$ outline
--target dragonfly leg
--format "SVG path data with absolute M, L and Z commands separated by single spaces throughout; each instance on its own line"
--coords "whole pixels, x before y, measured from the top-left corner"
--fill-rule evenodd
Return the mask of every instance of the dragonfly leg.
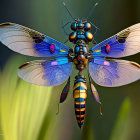
M 92 42 L 93 44 L 97 44 L 97 43 L 93 38 Z
M 64 43 L 64 44 L 68 42 L 70 40 L 68 39 L 62 43 Z
M 67 36 L 70 35 L 66 32 L 65 28 L 67 25 L 71 23 L 72 22 L 68 22 L 65 24 L 61 26 L 64 32 Z M 62 23 L 63 24 L 63 20 Z
M 102 112 L 100 99 L 99 95 L 96 89 L 91 80 L 90 76 L 88 74 L 90 86 L 92 95 L 97 103 L 99 103 L 100 107 L 100 115 L 102 115 Z
M 60 114 L 59 113 L 59 102 L 58 105 L 58 112 L 57 110 L 56 115 Z
M 95 28 L 95 32 L 92 34 L 95 35 L 99 29 L 96 25 L 90 22 L 93 27 Z

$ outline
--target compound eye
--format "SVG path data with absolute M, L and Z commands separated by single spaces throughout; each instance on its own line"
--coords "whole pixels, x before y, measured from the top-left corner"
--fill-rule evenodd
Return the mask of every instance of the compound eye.
M 89 32 L 85 32 L 85 36 L 87 40 L 87 41 L 91 42 L 93 40 L 93 36 L 92 33 Z
M 76 40 L 77 34 L 76 32 L 72 32 L 69 36 L 69 40 L 72 42 Z
M 86 23 L 84 24 L 85 26 L 84 30 L 87 31 L 89 31 L 91 28 L 91 24 L 90 23 Z
M 76 24 L 75 22 L 71 24 L 71 29 L 74 31 L 78 30 L 77 29 L 77 22 Z

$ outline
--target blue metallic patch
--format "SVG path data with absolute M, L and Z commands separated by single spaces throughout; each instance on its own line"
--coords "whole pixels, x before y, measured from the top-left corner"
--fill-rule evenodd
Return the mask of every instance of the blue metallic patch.
M 47 36 L 43 36 L 43 35 L 40 37 L 33 37 L 35 44 L 34 42 L 34 47 L 35 51 L 38 55 L 40 57 L 51 57 L 61 55 L 68 55 L 69 48 L 61 43 Z M 55 47 L 52 47 L 53 44 Z
M 82 29 L 84 26 L 84 24 L 82 23 L 78 23 L 77 26 L 78 28 Z
M 91 49 L 89 49 L 93 51 L 92 55 L 93 53 L 93 55 L 97 55 L 97 52 L 95 52 L 94 51 L 98 49 L 99 50 L 101 50 L 101 54 L 99 54 L 99 55 L 111 57 L 118 57 L 122 56 L 125 49 L 126 49 L 125 42 L 125 38 L 119 38 L 116 34 L 116 36 L 111 37 L 108 39 L 98 44 Z M 109 45 L 110 46 L 110 50 L 108 54 L 106 51 L 106 45 Z
M 82 102 L 86 100 L 82 98 L 76 98 L 75 101 Z
M 85 36 L 83 35 L 77 35 L 77 39 L 85 39 Z
M 75 108 L 85 108 L 85 105 L 81 104 L 83 105 L 79 105 L 75 104 Z
M 75 53 L 78 53 L 80 49 L 80 46 L 76 46 L 75 49 Z
M 70 48 L 61 43 L 51 38 L 52 37 L 44 36 L 46 37 L 45 40 L 47 42 L 50 44 L 54 44 L 60 48 L 65 50 L 68 51 L 69 49 Z
M 85 82 L 85 80 L 83 79 L 78 78 L 80 79 L 76 79 L 76 82 Z
M 52 45 L 46 42 L 42 42 L 41 44 L 35 44 L 34 47 L 38 54 L 43 57 L 46 57 L 59 55 L 60 50 L 57 46 L 55 52 L 52 54 L 50 51 L 50 46 Z
M 55 66 L 60 65 L 61 65 L 69 63 L 68 58 L 58 58 L 56 59 L 55 59 L 51 61 L 47 61 L 42 63 L 42 67 L 43 65 L 44 69 L 48 69 L 48 67 L 49 67 L 57 65 Z
M 111 49 L 110 47 L 110 51 L 108 55 L 114 55 L 112 54 L 116 55 L 119 54 L 124 51 L 125 47 L 125 45 L 124 44 L 120 44 L 116 38 L 111 38 L 113 39 L 106 44 L 110 45 Z M 101 51 L 102 55 L 106 55 L 107 54 L 105 50 L 106 45 L 105 47 L 104 45 L 101 49 Z
M 106 61 L 104 59 L 96 58 L 94 58 L 94 63 L 102 65 L 104 65 L 104 61 Z

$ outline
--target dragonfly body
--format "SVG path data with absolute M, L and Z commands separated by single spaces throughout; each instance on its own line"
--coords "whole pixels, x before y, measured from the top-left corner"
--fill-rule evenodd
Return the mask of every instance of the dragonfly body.
M 75 19 L 75 22 L 71 24 L 71 28 L 73 31 L 69 36 L 69 41 L 73 42 L 75 44 L 73 52 L 74 52 L 74 56 L 75 57 L 71 58 L 74 63 L 76 67 L 79 72 L 77 76 L 75 77 L 75 81 L 73 89 L 73 96 L 75 100 L 75 112 L 78 124 L 80 128 L 83 124 L 84 120 L 86 107 L 86 103 L 85 99 L 87 98 L 87 91 L 86 78 L 83 74 L 82 76 L 82 69 L 83 71 L 86 67 L 87 66 L 89 57 L 90 57 L 88 51 L 88 43 L 92 41 L 93 39 L 93 35 L 89 31 L 91 28 L 91 24 L 84 20 Z
M 69 36 L 69 40 L 75 45 L 73 49 L 57 41 L 52 38 L 40 33 L 36 31 L 21 25 L 13 23 L 4 23 L 0 24 L 0 41 L 12 50 L 21 54 L 30 56 L 39 57 L 50 57 L 50 60 L 38 60 L 27 62 L 19 67 L 18 72 L 19 77 L 26 81 L 37 85 L 46 86 L 56 86 L 61 84 L 67 81 L 66 85 L 62 91 L 60 98 L 60 103 L 64 102 L 66 98 L 70 88 L 70 77 L 72 70 L 73 64 L 75 64 L 75 68 L 79 71 L 75 78 L 73 89 L 73 95 L 75 102 L 75 112 L 77 120 L 79 127 L 83 125 L 85 114 L 85 108 L 87 93 L 87 88 L 86 77 L 82 73 L 83 70 L 88 67 L 89 73 L 89 82 L 92 94 L 96 101 L 101 104 L 98 92 L 97 91 L 92 82 L 91 78 L 98 84 L 102 86 L 109 87 L 115 87 L 125 85 L 140 79 L 140 65 L 134 62 L 125 60 L 113 59 L 108 59 L 108 57 L 118 58 L 127 56 L 135 54 L 140 52 L 140 23 L 136 24 L 125 29 L 109 38 L 98 44 L 93 46 L 91 49 L 88 49 L 88 45 L 93 39 L 93 34 L 89 32 L 91 28 L 91 24 L 84 20 L 74 19 L 74 21 L 71 25 L 72 32 Z

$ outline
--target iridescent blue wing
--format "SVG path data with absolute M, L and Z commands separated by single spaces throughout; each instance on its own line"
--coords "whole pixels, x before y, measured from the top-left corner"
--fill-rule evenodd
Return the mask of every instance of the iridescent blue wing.
M 89 72 L 93 80 L 98 84 L 102 86 L 111 87 L 121 86 L 127 84 L 128 84 L 135 81 L 140 79 L 140 65 L 134 62 L 123 60 L 114 60 L 116 59 L 110 60 L 106 60 L 102 58 L 96 58 L 90 62 L 89 63 Z
M 56 86 L 61 84 L 66 81 L 69 77 L 72 71 L 72 63 L 68 61 L 68 58 L 58 58 L 49 61 L 43 60 L 39 60 L 28 62 L 27 62 L 19 67 L 18 73 L 19 77 L 26 81 L 37 85 L 46 86 Z
M 4 24 L 0 24 L 0 41 L 4 44 L 9 48 L 14 51 L 22 54 L 25 55 L 33 56 L 38 57 L 49 57 L 61 55 L 67 55 L 69 50 L 69 48 L 61 43 L 51 38 L 36 31 L 18 24 L 10 23 L 2 23 Z
M 90 49 L 92 53 L 93 57 L 97 56 L 101 55 L 99 56 L 115 57 L 113 58 L 123 57 L 135 54 L 140 52 L 140 23 L 138 23 L 128 28 L 123 30 L 115 35 L 96 45 L 92 48 Z

